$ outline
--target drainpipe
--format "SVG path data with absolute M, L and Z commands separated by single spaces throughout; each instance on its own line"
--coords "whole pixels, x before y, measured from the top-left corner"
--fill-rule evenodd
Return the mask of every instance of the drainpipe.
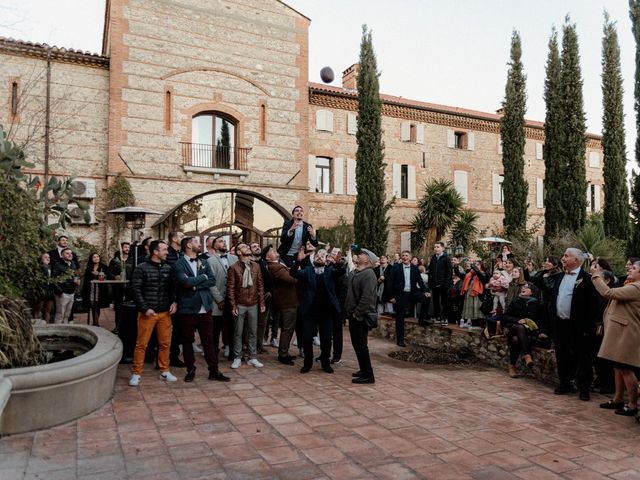
M 44 150 L 44 184 L 47 185 L 49 178 L 49 168 L 50 146 L 50 113 L 51 67 L 50 54 L 51 56 L 51 47 L 49 47 L 47 55 L 46 76 L 46 94 L 45 117 L 45 127 Z

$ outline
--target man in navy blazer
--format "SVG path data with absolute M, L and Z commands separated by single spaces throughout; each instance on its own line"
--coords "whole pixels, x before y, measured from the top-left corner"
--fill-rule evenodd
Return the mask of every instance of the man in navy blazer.
M 396 319 L 396 337 L 397 345 L 401 347 L 406 347 L 404 339 L 405 327 L 405 314 L 407 307 L 413 303 L 417 303 L 422 301 L 424 297 L 429 295 L 428 290 L 421 277 L 418 267 L 411 264 L 411 252 L 405 249 L 401 255 L 401 263 L 393 265 L 387 279 L 387 288 L 385 289 L 388 293 L 389 297 L 388 301 L 394 304 Z
M 278 249 L 281 259 L 287 266 L 291 268 L 296 259 L 297 252 L 301 246 L 307 245 L 308 240 L 314 247 L 318 248 L 318 241 L 316 233 L 312 225 L 303 221 L 304 209 L 300 206 L 296 206 L 292 211 L 292 219 L 285 221 L 282 228 L 282 232 Z
M 599 310 L 598 303 L 599 296 L 592 283 L 590 275 L 580 267 L 584 260 L 584 253 L 576 248 L 567 248 L 561 260 L 564 272 L 558 275 L 550 301 L 550 309 L 552 320 L 555 324 L 555 348 L 556 362 L 560 383 L 553 393 L 564 394 L 575 392 L 572 382 L 575 379 L 580 399 L 586 401 L 590 400 L 589 388 L 593 379 L 592 364 L 592 351 L 595 340 L 596 325 Z
M 209 380 L 228 381 L 231 380 L 218 370 L 218 357 L 214 347 L 212 310 L 214 302 L 211 289 L 216 283 L 213 272 L 206 258 L 199 256 L 201 249 L 199 238 L 195 237 L 184 237 L 181 242 L 182 255 L 173 266 L 175 279 L 178 305 L 176 315 L 183 328 L 183 355 L 187 370 L 185 382 L 193 381 L 196 369 L 193 348 L 195 330 L 198 330 L 202 344 L 205 360 L 209 367 Z
M 302 246 L 298 253 L 295 264 L 290 271 L 290 275 L 298 279 L 301 295 L 298 308 L 298 312 L 302 325 L 302 345 L 304 353 L 304 364 L 300 371 L 305 374 L 311 369 L 313 362 L 313 337 L 316 331 L 319 331 L 321 353 L 320 358 L 322 369 L 328 373 L 334 373 L 330 363 L 333 318 L 340 313 L 341 307 L 335 289 L 336 279 L 345 273 L 345 266 L 341 264 L 336 265 L 337 258 L 327 254 L 326 250 L 320 250 L 315 253 L 313 264 L 305 267 L 300 266 L 307 256 Z

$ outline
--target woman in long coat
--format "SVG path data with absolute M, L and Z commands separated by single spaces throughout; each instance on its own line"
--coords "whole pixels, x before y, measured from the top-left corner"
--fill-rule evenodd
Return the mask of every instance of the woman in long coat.
M 601 408 L 614 409 L 616 414 L 626 416 L 636 415 L 638 411 L 638 381 L 633 368 L 640 367 L 640 262 L 633 263 L 628 269 L 628 277 L 629 283 L 619 288 L 608 288 L 602 277 L 603 271 L 598 262 L 594 261 L 591 268 L 593 284 L 600 295 L 609 301 L 603 316 L 604 322 L 604 337 L 597 357 L 606 359 L 612 362 L 615 373 L 615 384 L 616 388 L 614 398 L 600 405 Z M 629 398 L 628 403 L 624 405 L 623 396 L 626 387 Z

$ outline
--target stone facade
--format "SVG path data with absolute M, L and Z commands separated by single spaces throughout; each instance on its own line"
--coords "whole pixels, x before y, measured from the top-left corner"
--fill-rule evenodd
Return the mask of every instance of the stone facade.
M 105 218 L 104 189 L 118 173 L 130 180 L 138 205 L 166 213 L 195 197 L 214 191 L 236 191 L 262 198 L 282 214 L 299 204 L 308 208 L 307 216 L 317 226 L 332 226 L 341 215 L 351 222 L 355 200 L 355 75 L 358 66 L 348 68 L 343 88 L 308 83 L 308 32 L 310 20 L 278 0 L 218 0 L 207 2 L 192 0 L 107 0 L 102 56 L 0 39 L 0 96 L 7 99 L 7 108 L 0 108 L 0 123 L 15 126 L 14 139 L 31 139 L 27 151 L 36 162 L 34 173 L 43 173 L 42 115 L 48 57 L 51 67 L 52 125 L 49 173 L 96 181 L 95 215 L 99 222 Z M 467 207 L 480 214 L 479 228 L 491 230 L 500 227 L 503 211 L 495 196 L 495 181 L 502 172 L 498 115 L 418 102 L 383 94 L 383 122 L 386 150 L 386 198 L 398 198 L 391 213 L 390 250 L 406 246 L 409 223 L 426 179 L 448 178 L 465 191 Z M 194 165 L 194 117 L 207 111 L 232 120 L 234 127 L 233 146 L 237 152 L 246 152 L 246 162 L 224 169 Z M 543 140 L 543 125 L 528 121 L 525 174 L 530 181 L 529 212 L 532 224 L 544 216 L 538 191 L 544 178 L 544 163 L 539 154 Z M 104 242 L 109 234 L 100 222 L 100 228 L 74 225 L 75 232 L 94 242 Z M 316 186 L 318 156 L 328 159 L 329 188 L 324 192 Z M 18 116 L 11 114 L 12 86 L 17 79 L 22 106 Z M 601 165 L 587 169 L 590 183 L 602 186 Z M 589 135 L 588 149 L 602 155 L 599 136 Z M 144 233 L 165 234 L 164 228 Z M 41 133 L 30 136 L 29 128 Z

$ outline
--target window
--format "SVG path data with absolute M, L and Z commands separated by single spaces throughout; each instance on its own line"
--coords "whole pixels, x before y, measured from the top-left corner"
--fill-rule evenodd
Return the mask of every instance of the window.
M 592 168 L 599 168 L 600 166 L 600 156 L 599 152 L 595 151 L 591 151 L 588 155 L 589 161 L 589 167 Z
M 404 199 L 408 198 L 408 165 L 401 165 L 400 182 L 400 198 Z
M 535 153 L 537 161 L 538 160 L 543 160 L 543 144 L 539 142 L 538 141 L 535 145 L 535 149 L 536 149 Z
M 401 122 L 401 142 L 408 142 L 424 144 L 424 125 L 420 124 L 413 124 L 409 122 Z
M 347 116 L 347 133 L 351 135 L 355 135 L 357 131 L 357 116 L 353 113 L 348 113 Z
M 492 205 L 503 205 L 503 201 L 504 197 L 503 192 L 503 183 L 504 177 L 500 175 L 494 173 L 492 176 Z
M 468 203 L 468 172 L 460 170 L 456 170 L 454 173 L 454 185 L 456 190 L 460 195 L 462 197 L 463 203 Z
M 18 83 L 14 81 L 13 83 L 12 81 L 11 92 L 11 115 L 15 117 L 18 113 Z
M 172 95 L 170 90 L 166 90 L 165 95 L 165 103 L 164 108 L 165 106 L 164 117 L 164 127 L 165 133 L 171 132 L 171 128 L 172 124 L 171 122 L 172 108 Z
M 326 110 L 317 110 L 316 113 L 316 131 L 324 131 L 333 132 L 333 112 Z
M 600 185 L 592 184 L 588 186 L 587 197 L 587 210 L 592 213 L 600 212 Z
M 412 165 L 393 163 L 393 195 L 401 199 L 416 200 L 416 168 Z
M 464 132 L 454 132 L 454 148 L 459 149 L 466 149 L 467 147 L 467 134 Z
M 316 157 L 316 164 L 315 168 L 316 174 L 316 193 L 331 193 L 331 159 L 326 157 Z
M 539 178 L 536 178 L 536 208 L 544 208 L 544 183 L 543 179 Z
M 225 169 L 247 169 L 238 164 L 240 160 L 236 147 L 236 120 L 218 112 L 204 112 L 193 117 L 192 124 L 191 165 L 195 166 Z
M 475 138 L 473 132 L 467 132 L 461 131 L 447 130 L 447 146 L 450 148 L 458 149 L 475 150 Z
M 266 106 L 263 102 L 260 106 L 260 142 L 265 144 L 266 140 Z

